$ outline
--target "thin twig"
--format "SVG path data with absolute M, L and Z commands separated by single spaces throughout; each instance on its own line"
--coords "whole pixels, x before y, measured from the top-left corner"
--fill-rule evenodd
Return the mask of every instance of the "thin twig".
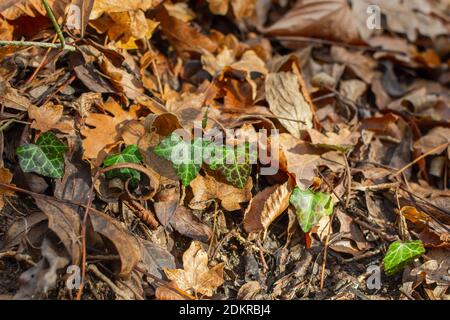
M 61 49 L 61 46 L 58 44 L 42 42 L 26 41 L 0 41 L 0 46 L 26 46 L 37 47 L 48 48 Z M 71 51 L 76 51 L 76 47 L 69 45 L 65 45 L 64 50 Z
M 434 153 L 439 149 L 447 147 L 450 143 L 448 142 L 446 142 L 430 150 L 424 154 L 420 156 L 393 174 L 394 177 L 400 174 L 413 165 L 424 158 Z

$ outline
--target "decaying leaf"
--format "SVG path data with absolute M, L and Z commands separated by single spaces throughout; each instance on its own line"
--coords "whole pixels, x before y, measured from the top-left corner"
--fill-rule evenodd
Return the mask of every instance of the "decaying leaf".
M 289 180 L 281 185 L 277 185 L 267 188 L 256 195 L 250 202 L 245 212 L 244 219 L 244 229 L 248 232 L 256 232 L 267 229 L 272 222 L 288 207 L 291 193 L 293 189 L 293 184 L 291 180 Z
M 166 269 L 164 270 L 168 278 L 176 283 L 177 287 L 185 291 L 195 295 L 204 295 L 209 297 L 213 295 L 214 291 L 223 284 L 223 272 L 224 264 L 219 264 L 211 268 L 208 267 L 208 257 L 200 242 L 193 241 L 187 251 L 183 255 L 183 269 Z
M 215 179 L 215 177 L 209 175 L 203 176 L 199 175 L 190 183 L 194 196 L 189 205 L 193 209 L 202 210 L 207 207 L 210 200 L 219 199 L 225 210 L 232 211 L 239 210 L 241 207 L 240 203 L 247 202 L 252 198 L 251 190 L 253 186 L 252 180 L 248 179 L 246 185 L 241 189 Z
M 353 16 L 351 8 L 347 0 L 328 0 L 324 1 L 306 0 L 298 2 L 286 15 L 266 30 L 269 35 L 287 35 L 306 36 L 329 39 L 347 43 L 356 43 L 360 42 L 360 37 L 358 31 L 358 27 Z
M 103 106 L 104 110 L 111 114 L 90 113 L 85 122 L 87 124 L 80 131 L 85 138 L 83 141 L 84 157 L 88 159 L 96 159 L 101 161 L 101 152 L 110 147 L 120 140 L 125 129 L 128 123 L 136 119 L 140 108 L 136 106 L 131 107 L 129 111 L 124 110 L 115 100 L 108 100 Z M 131 144 L 136 143 L 135 141 L 127 141 Z M 143 125 L 138 125 L 138 130 L 140 126 L 143 130 Z M 94 127 L 90 129 L 88 126 Z
M 301 84 L 296 74 L 292 72 L 281 72 L 277 73 L 271 73 L 267 76 L 265 89 L 266 91 L 266 97 L 269 103 L 270 109 L 276 116 L 280 117 L 280 121 L 294 137 L 300 138 L 303 130 L 312 128 L 312 120 L 313 116 L 312 109 L 312 105 L 309 96 L 305 96 L 303 92 L 299 89 Z

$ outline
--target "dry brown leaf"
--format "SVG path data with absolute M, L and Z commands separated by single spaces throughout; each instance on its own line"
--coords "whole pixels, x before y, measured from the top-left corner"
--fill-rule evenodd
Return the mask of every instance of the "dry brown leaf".
M 244 228 L 247 233 L 266 230 L 270 225 L 289 205 L 289 199 L 294 186 L 293 181 L 290 179 L 282 185 L 276 185 L 265 189 L 257 194 L 250 202 L 245 212 L 244 219 Z
M 325 0 L 321 1 L 313 0 L 303 0 L 297 2 L 295 6 L 282 18 L 265 30 L 268 35 L 287 36 L 304 36 L 325 39 L 329 39 L 346 43 L 357 43 L 361 42 L 356 22 L 351 9 L 347 0 Z
M 202 247 L 201 243 L 197 241 L 193 241 L 187 251 L 183 255 L 183 269 L 166 269 L 164 270 L 168 278 L 176 283 L 177 286 L 182 290 L 197 296 L 198 294 L 210 297 L 218 287 L 222 285 L 224 281 L 223 276 L 223 272 L 224 264 L 222 263 L 217 265 L 210 269 L 208 266 L 208 256 L 206 251 Z
M 175 3 L 164 2 L 163 4 L 170 16 L 174 17 L 185 22 L 188 22 L 192 20 L 196 17 L 195 13 L 190 8 L 187 3 L 183 2 L 179 2 Z
M 9 24 L 7 20 L 0 17 L 0 39 L 4 40 L 5 41 L 9 41 L 13 40 L 14 27 L 13 26 Z
M 339 171 L 345 168 L 342 157 L 339 153 L 332 151 L 326 153 L 301 140 L 295 138 L 291 135 L 287 134 L 280 134 L 280 167 L 294 176 L 297 184 L 300 188 L 305 189 L 312 185 L 311 184 L 316 176 L 315 170 L 320 166 L 326 166 L 335 171 Z
M 37 107 L 31 104 L 28 111 L 29 118 L 33 120 L 31 127 L 40 131 L 45 132 L 54 129 L 58 130 L 64 133 L 68 133 L 74 131 L 74 125 L 72 120 L 67 119 L 63 120 L 63 105 L 55 105 L 51 102 L 49 102 L 40 107 Z
M 254 12 L 255 8 L 256 0 L 230 0 L 232 8 L 233 8 L 233 12 L 237 20 L 240 20 L 246 17 L 250 17 Z
M 280 72 L 278 73 L 269 73 L 266 79 L 265 89 L 266 91 L 266 99 L 269 103 L 270 109 L 274 115 L 280 117 L 279 121 L 295 138 L 300 138 L 303 130 L 312 128 L 312 118 L 313 120 L 312 105 L 309 96 L 305 96 L 303 92 L 300 91 L 301 82 L 296 74 L 292 72 Z
M 188 23 L 171 16 L 162 5 L 155 10 L 155 20 L 159 21 L 161 26 L 162 31 L 179 54 L 184 57 L 191 52 L 202 53 L 206 50 L 214 53 L 217 49 L 217 44 L 209 38 L 198 31 Z
M 334 62 L 338 63 L 342 63 L 355 73 L 360 79 L 367 83 L 371 83 L 375 75 L 375 68 L 378 66 L 374 59 L 364 55 L 361 51 L 353 52 L 342 47 L 333 46 L 331 50 L 331 54 Z
M 0 14 L 4 16 L 7 20 L 14 20 L 22 16 L 28 16 L 35 17 L 39 15 L 45 16 L 46 12 L 41 0 L 5 0 L 0 2 Z M 69 0 L 48 0 L 49 5 L 57 18 L 63 17 L 66 7 L 71 1 Z
M 173 228 L 178 232 L 183 235 L 192 239 L 196 240 L 207 243 L 211 239 L 212 235 L 212 229 L 205 224 L 196 216 L 195 216 L 191 210 L 182 206 L 178 206 L 174 213 L 172 217 L 169 217 L 168 221 Z
M 401 0 L 352 0 L 355 21 L 358 23 L 361 34 L 366 41 L 377 30 L 367 29 L 367 8 L 371 5 L 375 5 L 379 7 L 382 13 L 386 18 L 387 29 L 394 33 L 401 33 L 407 35 L 408 39 L 413 43 L 417 38 L 417 34 L 419 34 L 433 38 L 441 34 L 448 34 L 448 30 L 440 19 L 433 14 L 432 2 L 424 0 L 405 1 Z
M 16 89 L 11 86 L 8 81 L 7 81 L 0 75 L 0 104 L 6 108 L 10 108 L 22 111 L 27 111 L 30 106 L 32 105 L 29 99 L 28 99 Z
M 354 223 L 352 218 L 340 210 L 336 210 L 336 214 L 339 220 L 340 224 L 340 228 L 339 233 L 343 235 L 340 239 L 329 245 L 331 249 L 337 252 L 341 252 L 350 254 L 354 256 L 358 256 L 371 247 L 372 247 L 366 240 L 363 234 L 358 225 Z
M 423 154 L 428 152 L 442 144 L 450 143 L 450 128 L 442 127 L 436 127 L 431 130 L 424 136 L 414 143 L 414 148 Z M 446 148 L 450 160 L 450 144 L 437 150 L 432 154 L 441 154 Z
M 89 21 L 89 17 L 93 7 L 95 0 L 72 0 L 70 4 L 66 7 L 66 19 L 65 24 L 68 29 L 77 34 L 84 36 L 84 33 Z
M 192 209 L 199 210 L 204 210 L 209 205 L 208 201 L 215 199 L 219 199 L 224 209 L 228 211 L 233 211 L 241 209 L 240 203 L 251 201 L 252 195 L 251 191 L 253 186 L 252 180 L 250 177 L 243 189 L 237 188 L 229 184 L 218 181 L 212 176 L 206 175 L 205 177 L 198 175 L 190 184 L 194 196 L 189 205 Z
M 136 76 L 139 72 L 130 72 L 126 69 L 121 66 L 115 66 L 111 60 L 104 55 L 99 58 L 99 63 L 101 70 L 109 77 L 109 79 L 116 90 L 124 94 L 128 99 L 135 100 L 143 95 L 144 89 L 142 82 Z M 125 63 L 127 63 L 129 67 L 135 64 L 133 60 L 127 54 L 126 56 Z
M 94 20 L 100 17 L 104 13 L 113 13 L 139 10 L 146 11 L 155 7 L 162 1 L 160 0 L 96 0 L 90 16 L 90 19 Z
M 212 13 L 218 15 L 226 15 L 228 11 L 229 5 L 229 1 L 227 0 L 207 0 L 208 4 L 209 4 L 209 8 Z
M 141 248 L 136 238 L 123 226 L 116 220 L 101 212 L 96 210 L 91 210 L 89 215 L 94 231 L 108 239 L 113 246 L 110 250 L 116 251 L 120 258 L 120 265 L 117 269 L 118 275 L 125 277 L 129 275 L 140 260 L 141 258 Z
M 12 180 L 13 176 L 11 172 L 6 168 L 2 167 L 0 167 L 0 182 L 6 184 L 10 184 Z M 6 196 L 10 196 L 14 194 L 11 190 L 2 188 L 0 186 L 0 210 L 3 209 L 4 203 L 4 197 Z
M 313 144 L 322 147 L 332 149 L 340 150 L 344 151 L 350 149 L 357 144 L 358 140 L 360 136 L 360 133 L 356 131 L 351 132 L 348 128 L 344 128 L 340 129 L 339 133 L 330 132 L 326 132 L 323 134 L 318 131 L 314 129 L 308 129 L 307 131 L 310 137 Z
M 80 132 L 85 137 L 83 141 L 84 157 L 88 159 L 97 159 L 101 151 L 117 142 L 121 139 L 124 127 L 129 121 L 138 119 L 139 106 L 132 106 L 129 111 L 125 111 L 117 102 L 110 98 L 103 106 L 103 109 L 111 114 L 112 116 L 106 114 L 92 113 L 85 120 L 85 125 Z M 95 128 L 90 128 L 86 126 L 90 126 Z
M 163 286 L 160 286 L 156 289 L 155 294 L 157 300 L 195 300 L 195 297 L 194 297 L 187 293 L 179 289 L 174 282 L 170 282 L 168 286 L 167 287 Z
M 69 204 L 47 198 L 34 197 L 37 205 L 48 218 L 48 227 L 56 234 L 63 244 L 67 252 L 70 256 L 73 264 L 79 264 L 81 257 L 81 242 L 79 241 L 81 236 L 81 220 L 77 211 Z

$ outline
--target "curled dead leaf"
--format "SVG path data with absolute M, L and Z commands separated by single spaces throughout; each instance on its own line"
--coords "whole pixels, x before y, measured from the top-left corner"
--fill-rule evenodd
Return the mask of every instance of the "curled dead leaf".
M 269 226 L 289 205 L 289 199 L 294 186 L 294 182 L 290 179 L 282 185 L 276 185 L 265 189 L 257 194 L 250 202 L 245 212 L 244 219 L 244 228 L 247 233 L 266 230 Z

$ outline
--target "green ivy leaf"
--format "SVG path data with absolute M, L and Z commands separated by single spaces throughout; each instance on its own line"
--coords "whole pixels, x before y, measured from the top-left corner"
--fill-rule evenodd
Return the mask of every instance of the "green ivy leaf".
M 142 161 L 142 157 L 138 149 L 137 145 L 129 145 L 119 154 L 110 155 L 104 160 L 103 165 L 107 167 L 118 164 L 125 163 L 133 163 L 137 164 Z M 126 168 L 119 168 L 121 169 L 116 169 L 106 172 L 105 174 L 108 179 L 117 178 L 115 177 L 125 180 L 131 179 L 129 184 L 132 186 L 136 186 L 140 179 L 140 174 L 137 170 Z
M 227 146 L 222 146 L 216 147 L 212 157 L 210 160 L 209 165 L 210 169 L 215 170 L 219 170 L 229 183 L 238 188 L 243 188 L 246 184 L 252 168 L 251 164 L 256 162 L 257 155 L 256 150 L 250 149 L 250 144 L 247 142 L 234 148 Z
M 189 143 L 184 141 L 181 137 L 176 134 L 171 134 L 160 142 L 153 150 L 155 154 L 167 160 L 171 161 L 176 172 L 184 186 L 188 186 L 193 179 L 197 176 L 200 170 L 203 158 L 203 153 L 204 141 L 200 138 L 195 139 Z
M 64 154 L 68 147 L 62 142 L 51 132 L 47 132 L 42 134 L 41 134 L 35 144 L 29 144 L 18 147 L 16 150 L 19 160 L 19 164 L 24 172 L 34 172 L 47 177 L 54 178 L 61 178 L 64 173 Z
M 397 241 L 393 243 L 389 246 L 388 251 L 385 256 L 383 260 L 384 264 L 384 268 L 386 275 L 392 275 L 401 270 L 406 265 L 410 262 L 419 257 L 425 253 L 425 249 L 421 240 L 417 240 L 415 241 L 407 241 L 405 242 Z
M 321 217 L 331 215 L 333 211 L 334 204 L 333 204 L 331 196 L 325 193 L 321 192 L 314 192 L 309 189 L 303 192 L 300 188 L 296 187 L 293 191 L 290 198 L 290 203 L 295 207 L 298 220 L 301 227 L 304 232 L 310 231 L 313 226 L 317 224 Z

